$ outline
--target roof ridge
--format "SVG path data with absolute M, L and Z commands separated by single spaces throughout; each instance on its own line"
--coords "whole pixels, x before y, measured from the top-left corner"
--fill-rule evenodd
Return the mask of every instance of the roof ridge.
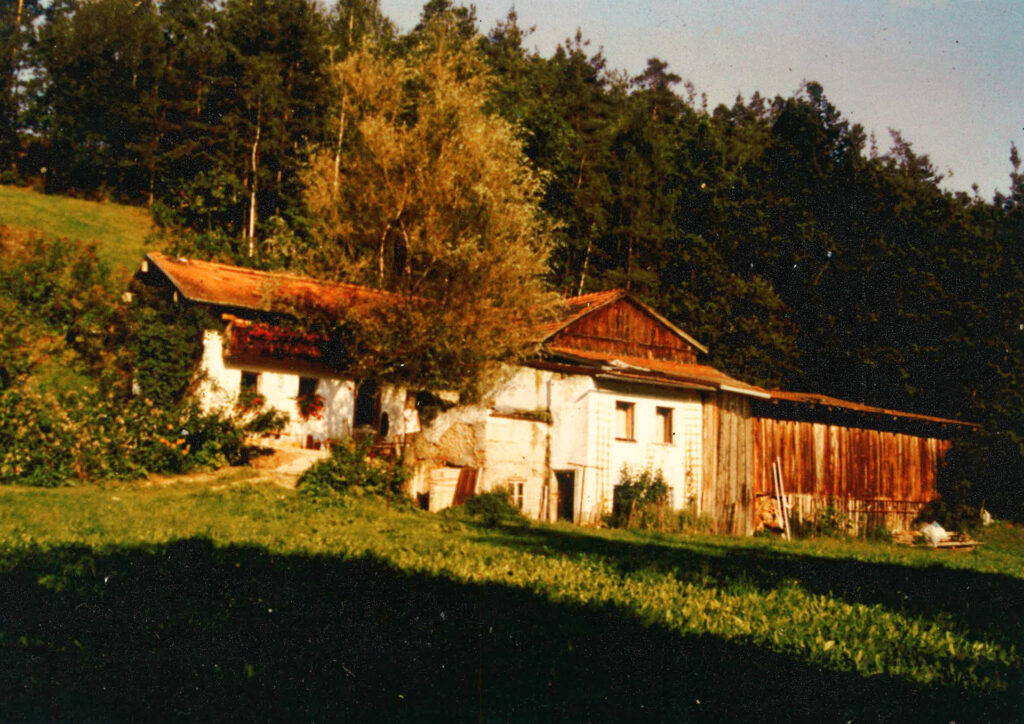
M 617 287 L 611 289 L 583 294 L 565 298 L 564 300 L 566 304 L 577 304 L 582 302 L 600 298 L 607 296 L 609 297 L 626 294 L 626 290 Z

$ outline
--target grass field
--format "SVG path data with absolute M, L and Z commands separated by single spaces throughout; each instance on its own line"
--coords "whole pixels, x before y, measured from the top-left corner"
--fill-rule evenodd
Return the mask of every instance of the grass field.
M 0 225 L 42 232 L 43 234 L 89 242 L 97 241 L 100 256 L 114 267 L 132 269 L 147 251 L 147 237 L 153 232 L 153 225 L 147 209 L 111 203 L 102 203 L 46 194 L 10 186 L 0 186 Z
M 974 554 L 905 549 L 878 543 L 649 535 L 530 524 L 488 527 L 465 518 L 393 509 L 370 497 L 334 509 L 318 507 L 250 470 L 231 470 L 170 485 L 115 484 L 51 490 L 0 488 L 0 720 L 191 720 L 554 721 L 1011 721 L 1024 719 L 1021 646 L 1024 641 L 1024 530 L 1001 525 L 986 532 L 986 546 Z

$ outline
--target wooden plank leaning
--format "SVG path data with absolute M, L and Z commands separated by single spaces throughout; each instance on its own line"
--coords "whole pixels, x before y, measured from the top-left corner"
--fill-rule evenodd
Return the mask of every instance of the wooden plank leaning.
M 780 513 L 780 522 L 782 523 L 784 534 L 786 541 L 791 540 L 791 534 L 788 510 L 785 504 L 785 495 L 783 477 L 782 472 L 781 459 L 777 456 L 772 466 L 773 472 L 773 486 L 776 496 Z

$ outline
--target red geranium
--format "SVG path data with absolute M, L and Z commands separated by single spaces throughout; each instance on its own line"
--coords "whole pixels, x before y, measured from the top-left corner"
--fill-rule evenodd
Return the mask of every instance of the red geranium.
M 240 412 L 245 413 L 262 409 L 266 402 L 265 396 L 258 392 L 248 391 L 244 391 L 240 393 L 236 406 Z
M 312 419 L 319 419 L 323 416 L 324 400 L 322 396 L 314 392 L 300 395 L 296 399 L 300 417 L 305 420 Z

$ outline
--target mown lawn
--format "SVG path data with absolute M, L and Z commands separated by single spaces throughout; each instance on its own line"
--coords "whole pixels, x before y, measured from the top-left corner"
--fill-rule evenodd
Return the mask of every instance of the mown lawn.
M 147 209 L 107 202 L 102 203 L 46 194 L 11 186 L 0 186 L 0 225 L 41 232 L 46 235 L 68 238 L 84 242 L 98 242 L 98 254 L 114 268 L 133 269 L 147 250 L 147 239 L 154 229 Z
M 554 721 L 1010 721 L 1024 719 L 1021 646 L 1024 639 L 1024 531 L 1003 526 L 987 532 L 988 545 L 977 553 L 954 553 L 851 542 L 653 536 L 543 525 L 485 526 L 463 518 L 394 509 L 387 516 L 380 501 L 365 498 L 342 508 L 320 508 L 250 471 L 236 470 L 167 486 L 124 484 L 51 490 L 0 488 L 0 720 L 189 720 Z

